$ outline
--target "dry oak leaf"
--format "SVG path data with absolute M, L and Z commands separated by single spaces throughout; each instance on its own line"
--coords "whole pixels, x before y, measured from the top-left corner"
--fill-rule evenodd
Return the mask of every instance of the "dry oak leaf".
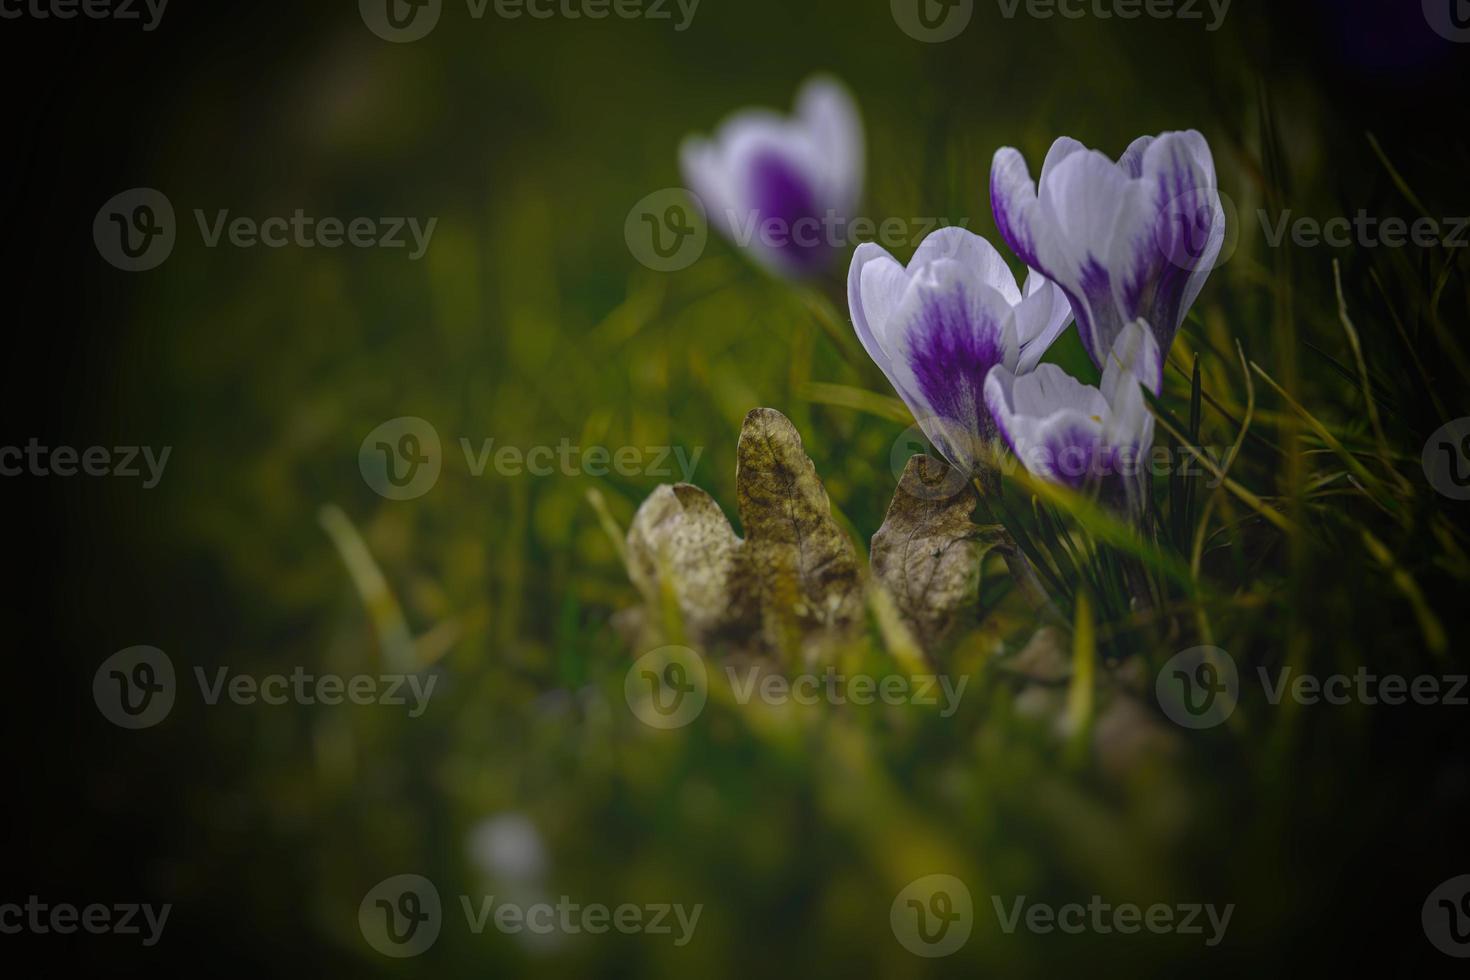
M 973 609 L 978 595 L 981 559 L 994 544 L 993 536 L 970 521 L 980 498 L 973 484 L 942 461 L 926 455 L 914 455 L 907 464 L 883 524 L 872 540 L 872 574 L 892 593 L 905 622 L 931 657 L 966 609 Z
M 793 424 L 775 409 L 759 408 L 746 414 L 737 449 L 738 512 L 746 537 L 744 557 L 760 603 L 762 635 L 766 647 L 781 653 L 797 652 L 808 665 L 821 658 L 823 642 L 850 630 L 860 621 L 863 610 L 861 572 L 851 541 L 831 516 L 830 501 Z
M 702 489 L 688 484 L 660 485 L 640 507 L 626 537 L 629 576 L 651 610 L 662 611 L 667 600 L 673 600 L 688 638 L 703 646 L 733 634 L 737 634 L 754 619 L 754 608 L 745 577 L 741 552 L 742 544 L 717 503 Z

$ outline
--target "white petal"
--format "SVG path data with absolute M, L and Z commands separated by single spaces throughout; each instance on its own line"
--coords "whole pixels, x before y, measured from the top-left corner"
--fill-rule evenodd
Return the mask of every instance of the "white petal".
M 878 337 L 879 331 L 884 330 L 894 311 L 900 303 L 909 284 L 909 275 L 889 253 L 875 243 L 862 243 L 855 251 L 849 272 L 848 285 L 849 306 L 855 329 L 865 350 L 893 385 L 898 388 L 889 357 Z
M 1024 374 L 1034 369 L 1049 348 L 1054 344 L 1074 318 L 1070 302 L 1061 288 L 1034 270 L 1030 270 L 1023 291 L 1025 296 L 1016 309 L 1017 332 L 1021 350 L 1018 372 Z
M 718 146 L 710 141 L 692 136 L 684 140 L 680 148 L 680 166 L 685 185 L 701 202 L 711 223 L 728 234 L 727 214 L 737 209 L 737 191 Z
M 1142 320 L 1135 320 L 1126 326 L 1119 336 L 1106 361 L 1101 382 L 1101 391 L 1111 404 L 1118 388 L 1126 379 L 1131 388 L 1142 382 L 1157 394 L 1161 391 L 1162 370 L 1163 366 L 1160 349 L 1148 324 Z
M 1037 419 L 1018 415 L 1014 409 L 1013 398 L 1016 375 L 1003 366 L 992 370 L 987 377 L 984 392 L 986 405 L 992 416 L 1001 437 L 1019 459 L 1024 447 L 1031 444 Z
M 1144 384 L 1157 394 L 1162 386 L 1162 363 L 1158 346 L 1153 333 L 1145 322 L 1138 320 L 1125 327 L 1108 359 L 1101 383 L 1101 393 L 1108 407 L 1108 439 L 1115 446 L 1151 445 L 1154 419 L 1138 385 Z
M 827 205 L 844 217 L 851 217 L 850 210 L 856 207 L 861 196 L 865 173 L 865 134 L 860 112 L 850 92 L 833 77 L 819 76 L 807 81 L 798 95 L 796 106 L 797 117 L 806 128 L 811 142 L 818 150 L 825 165 L 824 189 L 828 197 Z
M 1100 424 L 1108 409 L 1108 404 L 1098 389 L 1080 382 L 1055 364 L 1042 364 L 1032 373 L 1018 377 L 1013 391 L 1013 405 L 1018 414 L 1038 418 L 1046 418 L 1059 412 L 1070 410 L 1089 416 L 1096 416 Z
M 1156 138 L 1152 136 L 1143 136 L 1134 141 L 1125 151 L 1119 159 L 1118 165 L 1128 177 L 1135 179 L 1141 177 L 1143 172 L 1143 159 L 1149 147 L 1155 142 Z
M 1067 277 L 1057 279 L 1073 299 L 1081 337 L 1095 363 L 1101 366 L 1124 322 L 1121 312 L 1122 294 L 1126 283 L 1144 261 L 1154 258 L 1155 209 L 1146 183 L 1129 179 L 1109 158 L 1091 150 L 1071 154 L 1055 168 L 1042 189 L 1039 224 L 1057 229 L 1056 242 L 1062 255 L 1043 255 L 1043 270 L 1064 269 Z
M 1077 152 L 1085 152 L 1087 148 L 1081 142 L 1069 137 L 1061 137 L 1054 141 L 1043 163 L 1040 181 L 1044 185 L 1050 174 L 1067 158 Z
M 1023 299 L 1013 274 L 1002 256 L 989 241 L 963 228 L 949 227 L 934 232 L 926 237 L 916 250 L 909 266 L 910 272 L 916 272 L 941 259 L 950 259 L 959 263 L 974 275 L 974 281 L 984 284 L 1001 293 L 1012 307 Z

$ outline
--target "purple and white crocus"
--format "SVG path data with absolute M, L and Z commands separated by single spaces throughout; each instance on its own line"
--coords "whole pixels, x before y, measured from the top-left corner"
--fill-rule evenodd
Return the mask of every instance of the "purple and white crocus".
M 1013 374 L 1027 375 L 1072 320 L 1070 305 L 1057 287 L 1033 271 L 1021 289 L 1005 261 L 989 242 L 961 228 L 945 228 L 930 235 L 919 245 L 907 269 L 877 244 L 865 243 L 856 250 L 849 272 L 849 303 L 855 329 L 865 349 L 915 416 L 928 439 L 949 462 L 968 473 L 975 473 L 997 431 L 985 398 L 986 377 L 1000 367 Z
M 846 243 L 846 231 L 863 192 L 865 143 L 862 120 L 853 98 L 838 81 L 820 76 L 805 83 L 797 97 L 794 116 L 787 117 L 766 109 L 745 109 L 726 120 L 711 139 L 689 136 L 680 148 L 681 167 L 687 187 L 702 201 L 712 225 L 769 271 L 787 278 L 806 278 L 824 272 Z
M 1023 157 L 1014 148 L 1003 148 L 995 155 L 991 179 L 992 204 L 1000 234 L 1014 252 L 1063 288 L 1076 315 L 1080 336 L 1094 363 L 1102 369 L 1126 326 L 1140 319 L 1146 322 L 1164 356 L 1218 258 L 1225 236 L 1225 223 L 1211 150 L 1201 133 L 1186 130 L 1136 140 L 1117 162 L 1071 138 L 1058 138 L 1045 159 L 1039 183 L 1033 180 Z M 1146 381 L 1157 394 L 1162 385 L 1162 361 L 1159 375 Z
M 1146 500 L 1146 461 L 1153 444 L 1154 421 L 1139 384 L 1151 384 L 1161 371 L 1161 354 L 1152 332 L 1142 320 L 1127 324 L 1116 338 L 1106 360 L 1100 388 L 1082 384 L 1054 364 L 1043 364 L 1030 374 L 1018 375 L 1000 365 L 987 378 L 984 396 L 1002 437 L 1019 461 L 1035 476 L 1073 489 L 1094 492 L 1108 504 L 1137 518 Z

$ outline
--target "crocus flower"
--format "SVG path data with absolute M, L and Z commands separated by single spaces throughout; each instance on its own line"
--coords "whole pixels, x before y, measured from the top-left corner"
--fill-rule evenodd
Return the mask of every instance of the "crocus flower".
M 849 302 L 854 325 L 863 346 L 916 417 L 928 438 L 950 463 L 970 473 L 976 472 L 982 449 L 997 433 L 984 397 L 986 377 L 996 367 L 1021 375 L 1033 370 L 1046 350 L 1071 321 L 1071 309 L 1060 289 L 1033 271 L 1022 290 L 1000 254 L 984 239 L 961 228 L 945 228 L 930 235 L 920 244 L 907 269 L 876 244 L 866 242 L 856 250 L 849 273 Z
M 1202 134 L 1190 131 L 1140 138 L 1116 162 L 1070 138 L 1057 139 L 1044 162 L 1038 187 L 1018 150 L 1003 147 L 995 156 L 991 180 L 992 206 L 1002 238 L 1029 265 L 1041 271 L 1065 291 L 1076 314 L 1080 336 L 1093 361 L 1101 368 L 1125 326 L 1138 318 L 1148 323 L 1160 351 L 1166 354 L 1180 325 L 1200 292 L 1220 252 L 1226 231 L 1211 151 Z M 1147 381 L 1156 393 L 1162 384 L 1162 367 L 1158 377 Z
M 788 118 L 764 109 L 746 109 L 724 122 L 711 140 L 692 136 L 684 141 L 680 154 L 685 183 L 703 203 L 713 225 L 771 272 L 794 279 L 823 272 L 845 243 L 847 226 L 859 201 L 863 187 L 865 141 L 860 113 L 846 89 L 833 79 L 818 77 L 806 83 L 798 94 L 794 116 Z
M 984 396 L 1004 441 L 1028 471 L 1043 479 L 1078 490 L 1096 490 L 1102 498 L 1137 516 L 1142 505 L 1144 464 L 1153 444 L 1154 421 L 1139 385 L 1151 383 L 1161 370 L 1160 350 L 1149 327 L 1139 319 L 1124 327 L 1109 354 L 1099 388 L 1080 383 L 1054 364 L 1042 364 L 1031 374 L 1019 376 L 999 366 L 988 377 Z

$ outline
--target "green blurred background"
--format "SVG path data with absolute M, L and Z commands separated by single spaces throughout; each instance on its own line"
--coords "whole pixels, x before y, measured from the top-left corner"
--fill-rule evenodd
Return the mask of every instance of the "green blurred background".
M 595 490 L 623 528 L 659 478 L 470 475 L 457 444 L 702 447 L 694 480 L 734 514 L 735 436 L 748 409 L 770 405 L 794 420 L 835 505 L 863 544 L 878 527 L 897 480 L 889 454 L 904 425 L 814 399 L 812 382 L 887 390 L 822 327 L 819 296 L 767 278 L 716 236 L 694 267 L 668 275 L 643 268 L 624 243 L 624 218 L 644 195 L 679 184 L 678 141 L 748 104 L 784 109 L 813 71 L 833 72 L 855 92 L 869 133 L 866 216 L 947 219 L 993 238 L 987 183 L 991 154 L 1014 144 L 1034 162 L 1063 133 L 1116 155 L 1138 135 L 1196 127 L 1211 139 L 1225 191 L 1245 217 L 1237 253 L 1210 281 L 1183 345 L 1238 338 L 1263 366 L 1295 358 L 1299 399 L 1363 431 L 1350 384 L 1308 350 L 1313 335 L 1342 358 L 1329 262 L 1339 257 L 1356 303 L 1380 260 L 1418 277 L 1419 257 L 1267 250 L 1252 216 L 1270 193 L 1303 215 L 1407 209 L 1364 135 L 1370 129 L 1416 191 L 1444 214 L 1465 213 L 1462 50 L 1429 33 L 1413 4 L 1237 2 L 1218 33 L 1197 22 L 1009 19 L 983 1 L 963 37 L 939 46 L 909 39 L 882 0 L 703 0 L 687 32 L 666 21 L 473 20 L 454 2 L 427 40 L 392 46 L 369 33 L 350 3 L 171 8 L 158 33 L 122 38 L 101 25 L 9 24 L 7 41 L 43 52 L 58 71 L 19 87 L 10 209 L 47 218 L 5 247 L 18 307 L 9 423 L 55 442 L 172 445 L 161 486 L 46 484 L 13 507 L 16 566 L 32 582 L 10 598 L 18 658 L 41 679 L 14 719 L 23 754 L 17 889 L 175 902 L 165 942 L 148 952 L 88 940 L 74 950 L 89 965 L 164 970 L 203 958 L 220 972 L 454 976 L 1043 975 L 1104 962 L 1136 974 L 1276 972 L 1345 955 L 1364 933 L 1395 949 L 1404 971 L 1426 956 L 1418 903 L 1467 856 L 1450 829 L 1470 790 L 1459 715 L 1261 714 L 1116 774 L 1074 762 L 990 659 L 1025 642 L 1028 625 L 1012 611 L 954 654 L 977 677 L 954 719 L 915 710 L 815 713 L 769 722 L 720 708 L 679 734 L 645 729 L 621 700 L 631 650 L 611 620 L 638 600 L 587 493 Z M 191 670 L 376 672 L 388 668 L 383 639 L 320 516 L 337 507 L 364 541 L 440 681 L 422 719 L 391 709 L 207 706 L 185 695 L 165 725 L 135 734 L 109 728 L 89 701 L 91 671 L 112 651 L 146 642 Z M 1242 661 L 1270 660 L 1307 618 L 1313 663 L 1428 663 L 1409 613 L 1377 578 L 1267 549 L 1230 584 L 1239 594 L 1268 593 L 1290 572 L 1319 606 L 1237 612 L 1223 627 Z M 705 905 L 694 941 L 683 949 L 656 937 L 573 937 L 549 946 L 465 930 L 455 895 L 508 894 Z M 1198 937 L 1004 935 L 995 926 L 990 895 L 1084 902 L 1095 893 L 1120 901 L 1237 904 L 1227 942 L 1206 950 Z M 253 215 L 438 217 L 431 249 L 419 263 L 394 250 L 204 249 L 192 224 L 193 208 Z M 87 236 L 95 208 L 119 189 L 147 185 L 164 190 L 181 216 L 180 245 L 161 270 L 130 277 L 100 263 Z M 372 951 L 357 930 L 357 903 L 381 879 L 404 872 L 430 876 L 448 905 L 444 935 L 424 957 L 397 963 Z M 889 904 L 908 881 L 935 871 L 959 875 L 976 898 L 976 934 L 956 957 L 931 963 L 909 955 L 888 929 Z M 387 502 L 363 482 L 357 450 L 372 428 L 402 415 L 429 419 L 445 443 L 444 475 L 421 499 Z M 511 876 L 474 858 L 477 827 L 532 827 L 541 859 Z M 1392 329 L 1386 302 L 1359 315 L 1369 349 Z M 1419 577 L 1436 602 L 1462 588 L 1440 567 Z M 1409 457 L 1435 426 L 1402 420 Z M 1464 329 L 1464 274 L 1447 291 Z M 1083 364 L 1074 337 L 1054 357 Z M 1283 304 L 1304 336 L 1281 334 Z

